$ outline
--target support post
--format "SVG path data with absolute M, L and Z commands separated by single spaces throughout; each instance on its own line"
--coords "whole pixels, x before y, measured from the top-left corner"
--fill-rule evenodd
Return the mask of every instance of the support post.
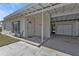
M 42 32 L 41 36 L 42 34 L 41 38 L 41 42 L 42 44 L 44 40 L 43 39 L 43 23 L 44 19 L 43 15 L 44 17 L 43 12 L 43 8 L 42 11 Z

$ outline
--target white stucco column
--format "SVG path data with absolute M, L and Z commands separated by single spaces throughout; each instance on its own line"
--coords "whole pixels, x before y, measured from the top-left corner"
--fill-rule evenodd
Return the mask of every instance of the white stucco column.
M 43 24 L 44 18 L 43 14 L 44 16 L 43 12 L 43 8 L 42 11 L 42 29 L 41 33 L 42 31 L 41 40 L 41 44 L 43 41 Z

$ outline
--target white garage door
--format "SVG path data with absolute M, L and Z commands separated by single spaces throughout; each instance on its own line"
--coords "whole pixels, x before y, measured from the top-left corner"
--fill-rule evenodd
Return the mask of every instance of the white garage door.
M 57 32 L 55 33 L 59 34 L 63 34 L 64 32 L 63 33 L 64 28 L 63 30 L 64 26 L 60 25 L 57 25 Z
M 64 34 L 67 35 L 72 35 L 72 29 L 73 31 L 72 26 L 73 25 L 64 25 Z
M 57 28 L 57 34 L 61 34 L 68 35 L 72 35 L 72 25 L 58 25 Z

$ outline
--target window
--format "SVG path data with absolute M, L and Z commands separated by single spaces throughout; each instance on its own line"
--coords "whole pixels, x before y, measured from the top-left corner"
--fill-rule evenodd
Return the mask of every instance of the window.
M 17 22 L 12 22 L 12 31 L 13 33 L 17 33 L 20 34 L 20 21 L 15 21 Z
M 17 28 L 18 26 L 17 30 L 20 35 L 20 21 L 17 21 L 17 26 L 18 24 Z
M 14 22 L 12 22 L 12 31 L 14 34 Z

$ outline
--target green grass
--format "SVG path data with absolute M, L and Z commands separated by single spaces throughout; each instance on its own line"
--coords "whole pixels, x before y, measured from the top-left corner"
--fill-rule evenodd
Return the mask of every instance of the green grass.
M 0 47 L 3 46 L 13 43 L 20 41 L 14 38 L 12 38 L 8 36 L 0 34 Z

